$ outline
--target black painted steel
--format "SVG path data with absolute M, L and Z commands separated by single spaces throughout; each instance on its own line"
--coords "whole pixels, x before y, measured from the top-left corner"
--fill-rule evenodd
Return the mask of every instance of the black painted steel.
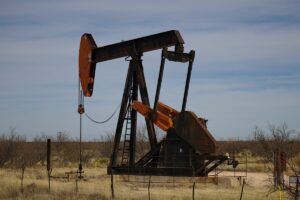
M 120 110 L 119 114 L 118 121 L 116 129 L 114 141 L 113 148 L 110 160 L 110 166 L 115 166 L 117 157 L 118 150 L 122 132 L 124 120 L 126 113 L 126 108 L 128 101 L 129 95 L 130 85 L 132 81 L 131 65 L 129 64 L 127 75 L 127 76 L 123 93 L 123 95 Z
M 185 86 L 183 101 L 182 106 L 182 110 L 181 110 L 182 112 L 185 111 L 187 99 L 189 87 L 191 75 L 193 63 L 194 59 L 195 51 L 192 50 L 190 53 L 191 57 L 189 61 L 188 71 L 187 74 Z
M 141 98 L 143 104 L 150 107 L 150 103 L 148 93 L 147 87 L 144 74 L 142 62 L 141 58 L 139 56 L 139 59 L 135 62 L 135 66 L 137 70 L 137 74 L 138 82 Z M 145 118 L 146 125 L 151 149 L 155 149 L 157 145 L 157 140 L 153 123 L 150 118 Z
M 136 137 L 137 119 L 137 111 L 133 109 L 131 109 L 131 122 L 130 141 L 130 152 L 129 161 L 129 165 L 132 166 L 135 164 L 136 145 Z M 132 65 L 132 70 L 131 72 L 133 77 L 132 80 L 132 91 L 131 102 L 130 102 L 131 104 L 133 100 L 134 101 L 138 99 L 138 86 L 137 75 L 137 71 L 134 65 Z
M 159 99 L 161 86 L 163 75 L 165 63 L 166 56 L 165 58 L 165 52 L 168 50 L 165 48 L 162 49 L 161 60 L 160 69 L 158 78 L 156 91 L 154 104 L 153 109 L 155 113 L 157 109 L 157 104 Z
M 156 50 L 167 47 L 176 46 L 183 47 L 184 42 L 179 32 L 180 31 L 172 30 L 170 31 L 164 32 L 135 39 L 109 45 L 100 47 L 96 48 L 98 49 L 93 50 L 92 57 L 93 62 L 101 62 L 128 56 L 130 56 L 135 53 L 140 54 L 147 52 Z M 133 45 L 135 48 L 134 50 L 132 49 Z

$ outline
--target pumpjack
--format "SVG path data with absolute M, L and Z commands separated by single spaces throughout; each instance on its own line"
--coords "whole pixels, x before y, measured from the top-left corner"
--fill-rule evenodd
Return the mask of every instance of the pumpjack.
M 124 57 L 130 58 L 119 114 L 110 161 L 107 170 L 108 174 L 154 175 L 169 176 L 206 176 L 218 166 L 226 161 L 235 168 L 239 162 L 224 155 L 216 155 L 217 146 L 216 141 L 207 128 L 207 120 L 199 117 L 194 113 L 190 111 L 186 111 L 186 106 L 191 75 L 195 55 L 195 51 L 191 50 L 188 54 L 184 52 L 184 41 L 179 32 L 175 30 L 169 31 L 135 39 L 100 47 L 97 46 L 91 34 L 87 33 L 83 34 L 81 38 L 79 52 L 79 74 L 82 91 L 84 96 L 91 97 L 93 93 L 93 89 L 95 78 L 96 63 Z M 165 63 L 166 60 L 173 62 L 188 63 L 185 86 L 181 111 L 176 110 L 159 101 L 160 92 Z M 153 107 L 150 104 L 146 82 L 143 69 L 142 58 L 143 54 L 150 51 L 160 50 L 162 50 L 160 67 Z M 144 116 L 150 147 L 150 151 L 136 161 L 136 150 L 137 112 Z M 159 141 L 156 136 L 154 124 L 166 133 L 165 137 Z M 167 49 L 174 46 L 174 50 Z M 140 102 L 137 94 L 140 93 Z

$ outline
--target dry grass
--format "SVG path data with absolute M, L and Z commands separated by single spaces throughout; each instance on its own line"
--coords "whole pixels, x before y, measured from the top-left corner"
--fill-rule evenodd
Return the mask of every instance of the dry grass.
M 0 169 L 0 199 L 20 199 L 24 200 L 31 199 L 46 199 L 53 200 L 64 199 L 68 200 L 75 199 L 85 200 L 102 199 L 111 199 L 110 180 L 110 176 L 106 176 L 106 168 L 91 168 L 85 169 L 85 179 L 78 182 L 78 191 L 76 194 L 76 180 L 71 178 L 69 181 L 65 179 L 56 179 L 51 181 L 51 192 L 48 194 L 48 186 L 46 172 L 44 168 L 31 168 L 26 170 L 24 182 L 25 186 L 23 195 L 20 191 L 20 172 L 9 169 Z M 192 199 L 192 193 L 193 181 L 196 181 L 195 190 L 195 199 L 220 199 L 224 200 L 228 199 L 239 199 L 240 195 L 241 187 L 235 178 L 218 178 L 218 185 L 212 182 L 212 178 L 195 178 L 197 179 L 187 178 L 159 177 L 151 177 L 150 195 L 151 199 Z M 116 199 L 148 199 L 148 177 L 118 176 L 114 176 Z M 253 185 L 249 179 L 249 184 L 245 184 L 243 199 L 278 199 L 278 193 L 268 193 L 268 188 L 256 183 Z M 53 171 L 53 175 L 58 176 L 63 176 L 65 171 L 70 171 L 70 168 L 60 168 Z M 287 194 L 283 193 L 283 199 L 287 199 Z

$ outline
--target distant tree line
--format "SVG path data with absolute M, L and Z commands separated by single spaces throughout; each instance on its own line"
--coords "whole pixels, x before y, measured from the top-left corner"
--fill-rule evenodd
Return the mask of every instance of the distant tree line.
M 253 156 L 258 156 L 262 158 L 264 163 L 272 163 L 273 156 L 275 151 L 284 151 L 288 157 L 287 164 L 289 169 L 296 175 L 300 176 L 300 134 L 293 130 L 288 129 L 288 127 L 285 123 L 279 126 L 271 125 L 265 130 L 256 126 L 253 131 L 251 139 L 245 140 L 237 140 L 218 141 L 218 154 L 230 153 L 232 155 L 243 153 L 249 153 Z M 27 141 L 25 137 L 17 133 L 15 128 L 11 128 L 9 133 L 0 135 L 0 168 L 11 168 L 20 170 L 21 174 L 21 192 L 23 192 L 23 185 L 24 175 L 26 168 L 36 166 L 45 166 L 47 157 L 46 152 L 46 146 L 47 136 L 40 136 L 36 137 L 31 141 Z M 79 141 L 70 137 L 69 133 L 63 132 L 58 132 L 56 137 L 51 138 L 52 142 L 51 161 L 53 167 L 76 167 L 79 160 Z M 97 166 L 102 165 L 107 166 L 112 149 L 114 133 L 108 133 L 97 141 L 86 141 L 82 142 L 82 161 L 84 166 Z M 137 130 L 136 155 L 138 159 L 144 155 L 149 151 L 149 145 L 145 127 Z M 122 140 L 119 147 L 122 148 Z M 270 168 L 270 172 L 273 170 Z
M 21 168 L 21 166 L 31 167 L 35 165 L 46 166 L 46 142 L 49 137 L 45 136 L 38 136 L 27 142 L 26 137 L 25 137 L 17 133 L 15 128 L 11 128 L 9 133 L 0 135 L 0 168 Z M 65 166 L 69 166 L 75 162 L 79 162 L 79 140 L 72 138 L 67 132 L 58 132 L 56 137 L 50 137 L 52 145 L 51 146 L 51 160 L 53 165 L 58 167 Z M 98 140 L 88 141 L 82 141 L 82 162 L 86 165 L 105 164 L 106 166 L 112 150 L 114 135 L 111 133 L 107 133 Z M 148 151 L 149 147 L 145 130 L 145 127 L 137 130 L 137 157 L 140 157 Z M 121 141 L 120 145 L 122 145 Z
M 237 140 L 218 141 L 218 147 L 217 153 L 221 154 L 230 153 L 238 153 L 246 151 L 250 152 L 253 155 L 263 157 L 267 163 L 272 160 L 272 152 L 278 149 L 286 152 L 289 159 L 289 166 L 298 174 L 300 174 L 300 134 L 293 130 L 288 129 L 288 125 L 284 124 L 279 126 L 270 125 L 268 129 L 265 130 L 256 126 L 253 131 L 251 139 L 245 140 Z M 46 166 L 46 136 L 40 136 L 36 137 L 31 141 L 27 141 L 25 137 L 18 134 L 14 128 L 11 128 L 9 133 L 0 135 L 0 168 L 6 167 L 11 168 L 24 168 L 36 165 Z M 79 144 L 78 140 L 74 139 L 66 132 L 58 132 L 56 137 L 51 138 L 52 142 L 52 162 L 54 166 L 69 166 L 79 161 Z M 114 134 L 112 133 L 107 133 L 98 140 L 90 141 L 84 141 L 82 144 L 82 160 L 85 165 L 105 164 L 106 165 L 112 149 Z M 139 128 L 137 132 L 137 154 L 136 152 L 137 159 L 144 155 L 149 149 L 148 139 L 145 128 Z M 120 148 L 122 148 L 122 141 L 120 144 Z

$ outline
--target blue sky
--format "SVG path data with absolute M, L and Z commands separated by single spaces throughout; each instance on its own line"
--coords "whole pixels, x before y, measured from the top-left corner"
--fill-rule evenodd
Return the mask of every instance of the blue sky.
M 81 1 L 77 0 L 67 1 L 46 1 L 38 0 L 14 1 L 0 1 L 0 133 L 7 133 L 12 126 L 17 132 L 29 138 L 41 134 L 53 136 L 60 131 L 68 132 L 74 139 L 79 135 L 79 117 L 77 113 L 78 53 L 79 43 L 81 35 L 86 32 L 92 33 L 99 47 L 104 45 L 173 29 L 180 31 L 186 43 L 185 50 L 195 49 L 196 53 L 188 100 L 187 109 L 209 120 L 208 125 L 211 132 L 217 139 L 236 138 L 247 138 L 256 124 L 264 128 L 271 124 L 279 125 L 286 122 L 291 129 L 300 130 L 300 54 L 300 0 L 269 0 L 261 1 L 257 0 L 245 1 L 236 0 L 222 1 L 178 1 L 140 1 L 136 0 L 122 1 Z M 86 112 L 99 121 L 108 117 L 120 103 L 128 63 L 120 59 L 97 64 L 94 96 L 85 100 Z M 186 68 L 174 63 L 167 63 L 162 88 L 161 101 L 178 109 L 181 107 Z M 160 51 L 145 54 L 143 58 L 151 104 L 154 99 L 154 94 L 160 60 Z M 108 123 L 103 125 L 94 124 L 83 118 L 83 131 L 85 139 L 97 139 L 109 132 L 114 132 L 117 121 L 117 115 Z M 139 126 L 143 126 L 143 119 L 139 118 Z

